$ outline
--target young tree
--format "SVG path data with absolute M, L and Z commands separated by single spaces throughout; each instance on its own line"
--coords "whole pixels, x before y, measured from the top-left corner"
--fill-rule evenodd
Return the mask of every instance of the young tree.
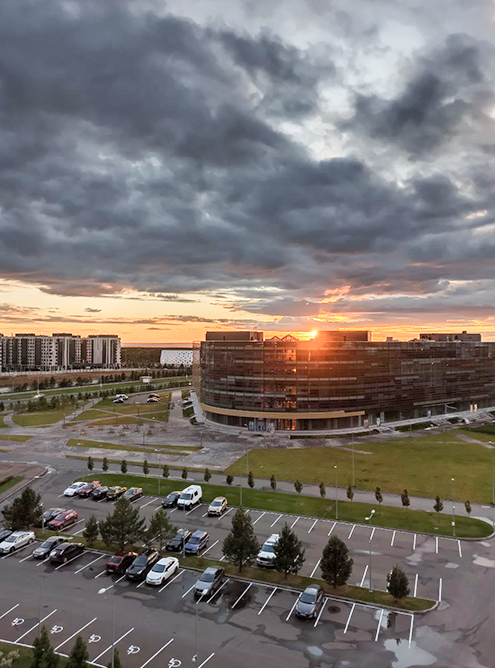
M 232 485 L 232 484 L 234 480 L 234 476 L 230 474 L 229 473 L 226 477 L 226 481 L 229 486 Z
M 2 511 L 6 527 L 14 531 L 18 530 L 27 529 L 39 523 L 42 513 L 41 496 L 35 492 L 29 487 L 22 491 L 20 496 L 15 498 L 12 504 L 5 506 Z
M 150 546 L 155 540 L 158 544 L 158 550 L 160 554 L 163 552 L 163 548 L 166 542 L 177 532 L 177 528 L 172 524 L 166 511 L 162 509 L 157 510 L 151 518 L 147 533 L 147 539 Z
M 305 551 L 302 546 L 302 542 L 298 539 L 296 534 L 286 523 L 280 532 L 278 542 L 274 548 L 275 555 L 274 562 L 274 568 L 279 572 L 283 572 L 286 579 L 289 573 L 297 574 L 305 560 Z
M 56 655 L 51 645 L 47 629 L 43 626 L 40 635 L 35 638 L 33 642 L 33 647 L 32 660 L 30 668 L 57 668 L 59 661 L 59 656 Z
M 164 478 L 168 478 L 170 474 L 170 470 L 168 465 L 167 464 L 163 465 L 162 474 L 162 475 Z
M 401 498 L 402 504 L 406 509 L 410 506 L 410 500 L 407 489 L 404 489 L 404 492 L 401 494 Z
M 396 602 L 400 599 L 407 597 L 410 593 L 408 578 L 404 572 L 397 564 L 387 576 L 387 591 L 392 595 Z
M 433 507 L 436 512 L 438 513 L 442 511 L 444 507 L 444 505 L 440 497 L 437 495 L 435 498 L 435 503 Z
M 275 476 L 275 475 L 272 474 L 270 478 L 270 485 L 272 490 L 275 491 L 277 486 L 277 482 Z
M 353 563 L 353 559 L 348 556 L 348 549 L 345 543 L 334 534 L 329 540 L 323 551 L 322 558 L 320 564 L 323 579 L 331 584 L 335 588 L 346 584 L 352 572 Z
M 294 483 L 294 487 L 297 493 L 300 494 L 303 488 L 303 484 L 298 480 L 297 479 Z
M 348 484 L 347 493 L 347 498 L 351 501 L 352 501 L 354 496 L 354 492 L 352 487 L 351 484 Z
M 254 476 L 252 472 L 253 471 L 249 471 L 247 479 L 248 484 L 250 488 L 254 488 L 255 484 Z
M 91 515 L 88 520 L 86 524 L 85 528 L 83 532 L 83 536 L 85 539 L 88 546 L 91 547 L 94 545 L 98 537 L 99 532 L 99 528 L 98 521 L 95 515 Z
M 188 475 L 188 471 L 186 467 L 184 467 L 182 471 L 181 476 L 184 480 L 187 480 Z
M 77 635 L 76 642 L 73 648 L 65 665 L 65 668 L 87 668 L 87 661 L 89 660 L 89 656 L 86 644 L 83 640 L 81 636 Z
M 204 479 L 206 483 L 209 483 L 210 479 L 211 479 L 212 475 L 208 468 L 206 468 L 204 474 Z
M 325 486 L 323 482 L 320 482 L 319 487 L 319 492 L 322 499 L 325 498 L 326 494 L 326 491 Z
M 224 555 L 229 562 L 238 566 L 240 573 L 243 565 L 250 565 L 255 559 L 260 549 L 260 545 L 254 533 L 251 519 L 242 508 L 238 508 L 233 518 L 230 532 L 224 540 L 222 550 Z
M 121 463 L 121 472 L 124 476 L 126 474 L 128 469 L 126 460 L 124 458 Z
M 377 486 L 375 490 L 375 495 L 376 501 L 380 504 L 382 503 L 383 499 L 383 495 L 382 495 L 380 487 Z
M 128 500 L 121 497 L 115 504 L 113 513 L 108 515 L 106 519 L 99 524 L 100 533 L 103 540 L 107 546 L 116 546 L 120 551 L 124 552 L 129 547 L 135 544 L 141 540 L 145 534 L 145 518 L 141 518 L 139 512 L 139 508 L 134 508 Z
M 149 473 L 150 469 L 147 459 L 144 459 L 143 464 L 142 466 L 144 475 L 147 477 L 148 473 Z
M 108 665 L 107 663 L 108 668 L 122 668 L 122 664 L 120 658 L 119 650 L 116 647 L 114 650 L 113 664 L 111 658 L 109 662 Z
M 469 517 L 472 509 L 470 501 L 468 500 L 464 503 L 466 511 L 468 515 Z
M 87 467 L 90 472 L 92 472 L 94 468 L 94 462 L 92 457 L 90 456 L 89 455 L 87 462 Z
M 109 465 L 107 457 L 104 457 L 102 463 L 102 468 L 103 472 L 107 472 L 109 468 Z

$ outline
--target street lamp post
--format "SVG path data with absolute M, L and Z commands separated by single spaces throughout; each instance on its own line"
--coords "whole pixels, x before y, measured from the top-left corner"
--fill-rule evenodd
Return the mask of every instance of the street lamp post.
M 452 487 L 452 525 L 453 535 L 455 538 L 455 489 L 454 485 L 455 481 L 455 478 L 451 477 Z
M 111 668 L 114 668 L 115 648 L 115 635 L 114 612 L 114 596 L 115 588 L 111 595 L 112 607 L 112 653 Z M 98 590 L 98 594 L 105 594 L 111 587 L 105 587 Z
M 495 485 L 494 464 L 494 447 L 493 443 L 489 440 L 489 444 L 491 447 L 491 468 L 492 490 L 492 496 L 491 505 L 494 506 L 495 504 Z
M 371 540 L 370 538 L 369 545 L 369 591 L 372 592 L 372 559 L 371 544 Z M 371 526 L 371 522 L 372 518 L 375 513 L 375 509 L 372 509 L 370 515 L 371 516 L 364 518 L 368 521 L 370 528 Z
M 338 476 L 337 478 L 338 472 L 337 465 L 334 465 L 335 473 L 335 493 L 336 513 L 336 520 L 338 520 Z
M 355 449 L 354 438 L 352 435 L 352 442 L 351 440 L 352 450 L 352 486 L 355 487 Z

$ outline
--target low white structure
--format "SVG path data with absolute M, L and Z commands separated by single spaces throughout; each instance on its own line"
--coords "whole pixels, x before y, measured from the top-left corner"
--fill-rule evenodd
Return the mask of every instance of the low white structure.
M 160 363 L 163 366 L 191 366 L 193 359 L 193 352 L 191 348 L 170 348 L 161 350 Z

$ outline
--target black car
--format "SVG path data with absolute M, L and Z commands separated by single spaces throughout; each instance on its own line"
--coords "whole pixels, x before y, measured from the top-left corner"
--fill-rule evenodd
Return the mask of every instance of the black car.
M 324 592 L 321 586 L 317 585 L 309 585 L 304 591 L 298 600 L 296 606 L 296 615 L 302 618 L 315 618 L 324 602 Z
M 177 505 L 177 501 L 180 496 L 181 492 L 179 491 L 174 491 L 170 493 L 163 499 L 162 503 L 162 507 L 165 508 L 171 508 L 176 506 Z
M 126 570 L 126 577 L 131 580 L 138 580 L 140 581 L 144 579 L 149 571 L 160 558 L 160 554 L 155 550 L 149 550 L 137 556 L 132 563 Z
M 123 498 L 124 498 L 132 502 L 133 501 L 142 497 L 143 496 L 143 492 L 142 488 L 130 488 L 124 493 Z
M 97 488 L 92 492 L 91 497 L 94 500 L 101 500 L 106 497 L 109 488 L 106 486 L 102 486 Z
M 2 542 L 12 534 L 12 530 L 4 529 L 0 529 L 0 542 Z
M 50 508 L 42 513 L 41 517 L 36 526 L 42 527 L 46 527 L 51 520 L 56 519 L 54 518 L 65 510 L 61 508 Z
M 34 550 L 32 554 L 33 558 L 38 559 L 43 559 L 47 558 L 50 554 L 57 546 L 66 541 L 66 537 L 60 536 L 51 536 L 46 540 L 38 547 Z
M 180 529 L 175 536 L 175 537 L 170 540 L 166 545 L 166 549 L 169 551 L 179 552 L 182 551 L 185 542 L 187 542 L 191 535 L 192 535 L 190 531 L 186 530 Z
M 50 561 L 56 563 L 65 563 L 70 560 L 83 553 L 86 547 L 81 543 L 60 543 L 50 554 Z

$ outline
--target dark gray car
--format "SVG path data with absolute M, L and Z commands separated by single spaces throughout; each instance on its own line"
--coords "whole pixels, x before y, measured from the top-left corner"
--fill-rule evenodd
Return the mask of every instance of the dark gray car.
M 297 603 L 295 613 L 302 618 L 312 618 L 316 616 L 320 610 L 324 600 L 324 593 L 322 587 L 318 585 L 309 585 L 304 591 Z
M 43 559 L 49 557 L 51 551 L 55 549 L 59 545 L 65 541 L 66 541 L 67 537 L 59 536 L 52 536 L 47 539 L 38 547 L 33 551 L 32 556 L 37 559 Z
M 196 597 L 205 596 L 213 596 L 222 584 L 225 576 L 223 569 L 218 567 L 207 567 L 195 584 L 194 591 Z

